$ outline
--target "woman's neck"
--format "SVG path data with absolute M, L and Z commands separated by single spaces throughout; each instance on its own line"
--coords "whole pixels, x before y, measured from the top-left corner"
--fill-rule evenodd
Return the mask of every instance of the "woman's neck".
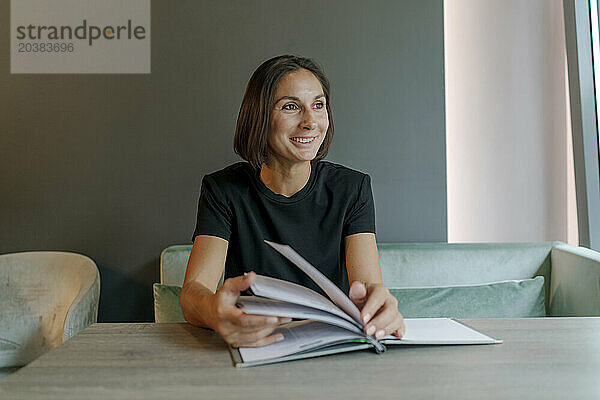
M 290 197 L 301 190 L 309 182 L 311 171 L 311 165 L 310 161 L 298 164 L 291 164 L 285 165 L 274 160 L 268 163 L 263 163 L 261 167 L 260 177 L 263 183 L 274 193 L 282 195 L 286 197 Z

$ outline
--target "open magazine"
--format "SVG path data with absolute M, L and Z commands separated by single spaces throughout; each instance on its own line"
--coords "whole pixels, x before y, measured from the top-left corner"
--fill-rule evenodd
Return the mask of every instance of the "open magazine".
M 264 240 L 268 244 L 307 274 L 328 297 L 300 285 L 282 280 L 258 275 L 250 288 L 254 296 L 240 296 L 237 306 L 247 314 L 253 314 L 284 317 L 290 317 L 297 320 L 281 326 L 275 331 L 283 334 L 285 340 L 256 348 L 243 347 L 230 349 L 236 367 L 245 367 L 371 348 L 378 353 L 383 353 L 388 345 L 428 345 L 489 344 L 502 343 L 502 340 L 494 339 L 450 318 L 427 318 L 405 319 L 405 335 L 400 339 L 390 335 L 378 340 L 364 333 L 359 310 L 349 298 L 333 283 L 289 246 L 271 242 Z

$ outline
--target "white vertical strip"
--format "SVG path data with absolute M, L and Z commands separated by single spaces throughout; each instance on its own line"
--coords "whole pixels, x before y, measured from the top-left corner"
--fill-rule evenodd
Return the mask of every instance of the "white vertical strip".
M 597 120 L 600 110 L 599 92 L 600 86 L 600 61 L 599 32 L 598 17 L 597 0 L 589 0 L 590 9 L 592 41 L 592 54 L 594 73 L 595 90 L 596 110 L 596 122 L 598 126 L 598 120 Z
M 564 27 L 561 1 L 533 0 L 529 1 L 509 0 L 500 2 L 491 0 L 444 0 L 445 38 L 448 237 L 448 242 L 494 242 L 567 240 L 568 213 L 566 137 L 567 133 L 564 58 Z
M 565 58 L 564 62 L 565 66 L 565 103 L 567 106 L 565 107 L 566 125 L 567 129 L 566 134 L 567 162 L 567 243 L 575 246 L 579 245 L 578 219 L 577 212 L 577 206 L 575 182 L 573 149 L 571 121 L 569 88 L 568 75 L 568 70 L 566 54 L 566 48 L 565 51 Z

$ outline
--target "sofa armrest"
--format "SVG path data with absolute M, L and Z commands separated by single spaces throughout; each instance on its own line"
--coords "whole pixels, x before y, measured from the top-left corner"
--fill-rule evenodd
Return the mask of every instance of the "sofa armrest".
M 73 302 L 66 315 L 64 326 L 64 340 L 67 340 L 74 336 L 80 331 L 92 324 L 97 322 L 98 306 L 100 291 L 100 277 L 98 271 L 96 271 L 96 277 L 90 287 L 79 295 Z
M 600 316 L 600 253 L 583 247 L 574 246 L 559 242 L 555 242 L 551 251 L 551 272 L 549 316 Z

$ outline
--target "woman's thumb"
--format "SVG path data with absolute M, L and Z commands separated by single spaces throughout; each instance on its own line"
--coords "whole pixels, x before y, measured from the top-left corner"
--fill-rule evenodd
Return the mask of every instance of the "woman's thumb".
M 255 282 L 256 274 L 252 271 L 246 274 L 237 277 L 228 279 L 225 281 L 224 288 L 225 289 L 231 292 L 241 292 L 246 290 Z
M 364 301 L 367 295 L 367 291 L 366 286 L 363 282 L 359 281 L 353 281 L 349 291 L 349 296 L 352 301 L 356 303 L 354 304 Z

